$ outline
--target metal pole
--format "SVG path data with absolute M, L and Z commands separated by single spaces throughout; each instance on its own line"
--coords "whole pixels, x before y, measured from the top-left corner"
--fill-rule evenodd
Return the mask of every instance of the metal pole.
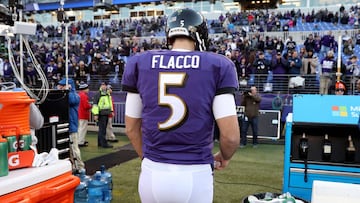
M 69 61 L 68 52 L 68 24 L 67 22 L 63 23 L 65 24 L 65 62 L 66 62 L 65 67 L 65 71 L 66 83 L 66 87 L 68 84 L 68 59 Z M 74 88 L 76 87 L 71 87 Z
M 23 34 L 20 34 L 19 38 L 20 44 L 20 55 L 19 53 L 20 61 L 20 75 L 21 81 L 24 81 L 24 74 L 23 59 Z M 19 22 L 22 22 L 22 9 L 19 9 Z M 21 4 L 21 0 L 19 3 Z
M 63 13 L 63 19 L 60 20 L 62 20 L 61 25 L 65 25 L 65 74 L 66 88 L 68 88 L 68 63 L 69 59 L 68 54 L 68 23 L 66 17 L 65 11 L 64 10 L 64 6 L 65 0 L 60 0 L 60 9 Z M 73 87 L 71 88 L 76 88 L 74 87 Z
M 338 82 L 342 79 L 340 77 L 341 75 L 341 59 L 342 55 L 341 57 L 342 49 L 342 40 L 341 33 L 338 38 L 338 51 L 337 66 L 337 80 Z

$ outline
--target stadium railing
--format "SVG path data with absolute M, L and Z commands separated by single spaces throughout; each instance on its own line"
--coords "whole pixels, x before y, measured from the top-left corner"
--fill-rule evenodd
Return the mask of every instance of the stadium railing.
M 287 75 L 274 75 L 272 82 L 272 88 L 270 91 L 264 87 L 265 83 L 268 78 L 267 75 L 254 75 L 253 81 L 250 81 L 250 78 L 247 78 L 247 85 L 243 86 L 239 84 L 239 94 L 248 89 L 251 84 L 252 84 L 258 87 L 258 91 L 262 94 L 283 94 L 287 95 L 296 94 L 319 94 L 319 78 L 315 75 L 302 75 L 300 76 L 306 80 L 303 85 L 296 86 L 296 85 L 292 88 L 292 84 L 289 84 L 290 79 L 297 76 L 295 75 Z M 114 75 L 109 75 L 105 77 L 92 76 L 88 83 L 91 91 L 97 91 L 102 81 L 109 82 L 112 86 L 115 93 L 121 90 L 121 84 L 120 80 L 113 82 Z M 112 124 L 116 127 L 124 127 L 125 117 L 124 119 L 125 111 L 125 105 L 124 101 L 114 101 L 114 106 L 115 116 Z M 349 76 L 345 76 L 343 79 L 347 86 L 347 90 L 346 94 L 353 95 L 357 93 L 355 84 L 356 84 L 357 77 Z M 96 124 L 92 116 L 91 117 L 88 124 L 93 125 Z M 333 84 L 335 84 L 336 80 L 335 73 L 332 78 Z M 331 95 L 331 89 L 329 93 Z
M 283 74 L 274 74 L 273 79 L 269 82 L 273 85 L 271 91 L 266 91 L 264 88 L 265 83 L 267 83 L 268 79 L 268 74 L 255 74 L 251 77 L 246 77 L 245 79 L 247 84 L 245 85 L 239 84 L 239 92 L 247 88 L 251 85 L 256 85 L 261 93 L 292 93 L 315 94 L 319 94 L 319 76 L 314 74 L 311 75 L 309 74 L 298 75 L 302 77 L 306 80 L 305 81 L 303 86 L 299 86 L 292 88 L 291 84 L 289 84 L 290 79 L 297 76 L 297 75 Z M 99 88 L 102 82 L 106 82 L 112 85 L 113 91 L 121 91 L 121 76 L 117 76 L 114 74 L 109 74 L 105 76 L 96 75 L 92 75 L 88 81 L 85 81 L 89 86 L 90 91 L 97 91 Z M 354 76 L 343 76 L 342 78 L 348 88 L 347 94 L 354 94 L 356 90 L 355 85 L 354 87 L 355 81 L 359 78 Z M 332 79 L 333 82 L 337 79 L 334 73 Z

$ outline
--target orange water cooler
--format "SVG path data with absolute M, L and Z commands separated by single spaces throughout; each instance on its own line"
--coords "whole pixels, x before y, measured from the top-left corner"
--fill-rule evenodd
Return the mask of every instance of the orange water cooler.
M 74 201 L 74 193 L 77 186 L 80 182 L 79 178 L 72 174 L 72 167 L 69 160 L 60 160 L 53 164 L 41 167 L 32 167 L 32 163 L 34 156 L 34 150 L 25 150 L 15 147 L 14 150 L 8 153 L 8 159 L 9 171 L 7 175 L 0 177 L 0 203 L 48 203 L 52 202 L 61 203 L 68 203 Z M 22 135 L 30 135 L 30 104 L 35 101 L 31 98 L 23 91 L 0 91 L 0 136 L 8 139 L 10 137 L 17 137 L 12 140 L 16 143 Z
M 30 104 L 36 100 L 30 98 L 25 91 L 0 91 L 0 134 L 3 138 L 14 137 L 15 146 L 13 147 L 18 149 L 10 150 L 10 145 L 9 148 L 8 158 L 9 160 L 9 170 L 20 168 L 31 167 L 34 156 L 33 150 L 26 149 L 28 150 L 23 151 L 18 148 L 18 143 L 21 136 L 30 136 Z
M 48 203 L 52 202 L 61 203 L 70 203 L 74 201 L 74 194 L 76 187 L 80 184 L 80 179 L 72 174 L 72 169 L 70 161 L 64 160 L 60 160 L 54 164 L 36 168 L 24 168 L 10 171 L 8 176 L 0 177 L 0 202 L 13 203 Z

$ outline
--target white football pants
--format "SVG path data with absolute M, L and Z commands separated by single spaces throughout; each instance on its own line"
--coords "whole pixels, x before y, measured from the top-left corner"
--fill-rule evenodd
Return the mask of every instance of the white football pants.
M 187 165 L 171 164 L 155 162 L 148 159 L 144 158 L 141 165 L 141 171 L 139 181 L 139 190 L 140 198 L 142 203 L 212 203 L 213 199 L 213 172 L 210 164 Z

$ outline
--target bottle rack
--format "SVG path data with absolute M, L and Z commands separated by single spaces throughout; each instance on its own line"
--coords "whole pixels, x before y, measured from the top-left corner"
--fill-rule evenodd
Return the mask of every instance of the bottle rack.
M 319 125 L 319 124 L 312 126 L 308 124 L 296 124 L 294 123 L 292 127 L 291 144 L 291 162 L 296 163 L 302 163 L 303 161 L 300 157 L 299 150 L 299 146 L 301 138 L 304 132 L 309 143 L 308 156 L 308 163 L 338 166 L 345 166 L 360 167 L 360 138 L 358 135 L 358 131 L 357 126 L 351 125 L 325 125 L 327 124 Z M 348 146 L 348 136 L 351 135 L 352 139 L 355 149 L 355 160 L 351 162 L 346 160 L 346 149 Z M 331 142 L 331 156 L 330 160 L 324 160 L 322 156 L 323 152 L 323 141 L 325 138 L 325 134 L 327 134 L 328 138 Z

